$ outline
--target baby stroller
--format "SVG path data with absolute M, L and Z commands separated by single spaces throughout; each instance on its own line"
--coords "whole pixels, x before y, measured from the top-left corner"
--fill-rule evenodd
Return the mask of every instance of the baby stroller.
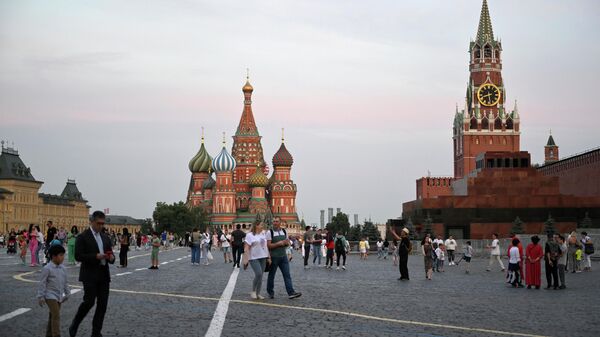
M 17 251 L 16 246 L 16 238 L 13 236 L 11 236 L 8 241 L 7 246 L 7 254 L 16 254 Z

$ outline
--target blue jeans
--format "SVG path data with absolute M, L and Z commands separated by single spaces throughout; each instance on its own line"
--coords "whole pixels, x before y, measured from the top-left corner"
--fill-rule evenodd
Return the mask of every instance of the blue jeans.
M 292 281 L 289 269 L 289 262 L 287 256 L 281 257 L 271 257 L 272 262 L 270 271 L 269 271 L 267 283 L 267 293 L 270 295 L 274 295 L 274 279 L 278 268 L 280 268 L 282 273 L 287 293 L 290 295 L 294 294 L 295 292 L 293 288 Z
M 267 259 L 266 258 L 262 258 L 260 259 L 250 260 L 249 263 L 255 275 L 253 280 L 252 287 L 252 291 L 259 295 L 262 284 L 262 280 L 266 264 Z
M 321 246 L 319 245 L 312 245 L 313 253 L 313 264 L 315 264 L 315 262 L 318 258 L 318 264 L 321 265 Z
M 199 244 L 195 244 L 195 243 L 191 245 L 191 262 L 194 263 L 200 263 L 200 249 Z

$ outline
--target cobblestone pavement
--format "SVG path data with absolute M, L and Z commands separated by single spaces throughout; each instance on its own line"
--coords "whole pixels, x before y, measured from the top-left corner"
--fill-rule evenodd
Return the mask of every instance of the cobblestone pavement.
M 600 288 L 600 265 L 595 264 L 593 273 L 567 274 L 567 289 L 563 291 L 515 289 L 505 286 L 503 272 L 485 272 L 487 260 L 475 259 L 471 266 L 472 273 L 468 275 L 460 267 L 446 266 L 445 273 L 435 273 L 431 281 L 425 280 L 421 256 L 411 256 L 409 262 L 411 281 L 405 282 L 397 281 L 398 272 L 390 260 L 377 260 L 375 256 L 361 262 L 355 255 L 348 258 L 348 271 L 327 270 L 319 267 L 303 270 L 301 256 L 296 254 L 292 263 L 292 274 L 295 288 L 304 294 L 300 299 L 288 300 L 280 273 L 276 279 L 276 299 L 257 302 L 250 299 L 249 294 L 253 274 L 250 270 L 240 271 L 222 332 L 223 336 L 408 336 L 497 336 L 501 335 L 596 336 L 600 318 Z M 182 248 L 160 253 L 160 261 L 164 263 L 158 271 L 146 270 L 149 263 L 148 252 L 131 252 L 128 269 L 111 268 L 112 279 L 109 306 L 103 330 L 104 336 L 205 336 L 232 270 L 231 264 L 224 264 L 221 255 L 215 251 L 215 262 L 208 266 L 190 266 L 188 249 Z M 43 336 L 48 310 L 37 306 L 35 299 L 36 282 L 40 269 L 19 265 L 17 257 L 8 257 L 3 250 L 0 254 L 0 317 L 21 308 L 32 308 L 27 312 L 0 322 L 0 335 L 13 337 L 24 336 Z M 62 332 L 66 336 L 68 326 L 82 298 L 82 292 L 77 292 L 62 308 Z M 79 336 L 90 336 L 92 312 L 81 325 Z M 69 267 L 69 283 L 77 286 L 78 267 Z M 263 289 L 267 286 L 265 274 Z

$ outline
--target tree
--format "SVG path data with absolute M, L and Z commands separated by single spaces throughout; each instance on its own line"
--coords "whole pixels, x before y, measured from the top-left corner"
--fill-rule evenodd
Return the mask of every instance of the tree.
M 415 234 L 415 228 L 411 217 L 409 217 L 407 221 L 405 226 L 409 231 L 409 239 L 413 240 L 414 239 L 415 239 L 416 232 Z
M 197 207 L 189 208 L 181 201 L 176 203 L 170 204 L 163 202 L 157 202 L 155 209 L 153 213 L 153 218 L 156 225 L 155 230 L 161 232 L 166 230 L 177 234 L 182 235 L 187 231 L 191 231 L 194 227 L 198 227 L 200 229 L 205 229 L 206 225 L 205 216 L 201 209 Z
M 350 223 L 348 219 L 348 215 L 344 213 L 340 212 L 333 216 L 331 222 L 326 225 L 326 229 L 335 233 L 341 232 L 345 235 L 349 234 L 350 227 Z
M 369 241 L 370 240 L 377 240 L 381 238 L 381 234 L 377 228 L 373 223 L 369 221 L 365 221 L 362 232 L 362 236 L 367 237 Z
M 580 228 L 590 228 L 592 225 L 592 221 L 587 211 L 584 218 L 579 225 Z
M 513 222 L 513 226 L 511 230 L 511 232 L 515 233 L 516 234 L 522 234 L 523 232 L 523 223 L 521 219 L 517 216 Z
M 552 234 L 556 232 L 556 230 L 554 224 L 555 221 L 554 220 L 551 216 L 551 214 L 549 214 L 547 219 L 544 224 L 544 230 L 546 234 Z
M 350 227 L 350 228 L 347 235 L 346 234 L 346 239 L 349 241 L 359 241 L 362 234 L 362 230 L 361 225 L 357 224 L 357 225 Z
M 300 223 L 300 226 L 303 231 L 306 227 L 306 223 L 304 219 L 302 219 Z
M 427 212 L 427 215 L 425 219 L 424 220 L 424 234 L 428 234 L 429 233 L 433 237 L 434 234 L 432 228 L 432 223 L 433 221 L 431 217 L 429 212 Z
M 151 234 L 153 231 L 153 222 L 151 218 L 146 218 L 141 226 L 141 233 L 144 234 Z

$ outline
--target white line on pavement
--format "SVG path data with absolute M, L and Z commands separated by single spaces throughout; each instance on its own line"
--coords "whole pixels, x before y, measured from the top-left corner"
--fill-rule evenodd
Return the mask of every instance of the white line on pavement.
M 239 273 L 239 269 L 234 269 L 232 273 L 225 289 L 219 301 L 213 317 L 210 324 L 209 328 L 206 333 L 205 337 L 220 337 L 223 329 L 228 310 L 228 307 L 232 296 Z
M 167 264 L 170 262 L 166 261 L 159 264 L 163 265 Z
M 125 275 L 132 274 L 132 272 L 123 272 L 125 273 L 121 273 L 114 275 L 116 276 L 120 276 Z
M 183 259 L 184 258 L 178 258 L 175 260 L 179 261 Z
M 135 269 L 135 271 L 139 271 L 147 269 L 148 268 L 143 267 L 145 268 L 139 268 Z
M 27 312 L 31 310 L 31 308 L 20 308 L 10 313 L 5 314 L 1 316 L 0 317 L 0 322 L 10 319 L 19 315 Z
M 71 290 L 71 295 L 75 294 L 83 290 L 81 289 L 77 288 L 79 289 L 75 289 Z

